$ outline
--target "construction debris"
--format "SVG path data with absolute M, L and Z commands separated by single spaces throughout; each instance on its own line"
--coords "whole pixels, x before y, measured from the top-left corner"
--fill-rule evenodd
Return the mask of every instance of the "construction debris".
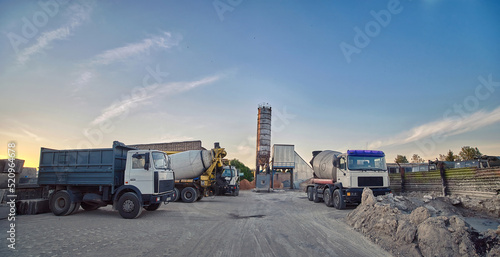
M 391 194 L 375 198 L 371 190 L 365 187 L 362 197 L 362 203 L 345 218 L 347 223 L 396 256 L 500 256 L 500 226 L 480 232 L 465 221 L 472 211 L 456 207 L 458 203 L 447 198 L 437 197 L 430 195 L 422 197 L 395 196 Z
M 16 202 L 16 208 L 17 214 L 22 215 L 33 215 L 37 214 L 50 212 L 49 205 L 49 200 L 47 199 L 32 199 L 28 200 L 20 200 Z

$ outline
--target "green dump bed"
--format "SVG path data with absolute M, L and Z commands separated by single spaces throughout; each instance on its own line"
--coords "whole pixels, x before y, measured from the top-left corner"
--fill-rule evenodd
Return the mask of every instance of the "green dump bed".
M 57 150 L 45 148 L 41 148 L 39 173 L 38 180 L 38 185 L 58 185 L 81 186 L 111 186 L 116 187 L 122 185 L 124 180 L 124 172 L 126 163 L 127 151 L 136 149 L 128 147 L 122 143 L 114 140 L 112 148 L 98 149 Z

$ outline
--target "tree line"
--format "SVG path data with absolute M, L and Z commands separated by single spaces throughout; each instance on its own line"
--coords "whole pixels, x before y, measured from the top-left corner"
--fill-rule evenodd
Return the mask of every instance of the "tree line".
M 236 159 L 234 159 L 230 161 L 230 165 L 233 166 L 241 172 L 239 173 L 243 173 L 244 174 L 242 178 L 240 179 L 246 179 L 249 181 L 253 181 L 254 177 L 254 176 L 250 168 L 248 167 L 240 161 Z
M 453 151 L 449 150 L 447 154 L 441 154 L 436 158 L 440 161 L 463 161 L 474 160 L 480 158 L 482 154 L 477 147 L 463 146 L 460 151 L 458 155 L 455 155 Z M 395 163 L 409 163 L 407 157 L 403 155 L 398 155 L 395 159 Z M 417 154 L 413 154 L 411 161 L 413 163 L 421 163 L 425 161 Z

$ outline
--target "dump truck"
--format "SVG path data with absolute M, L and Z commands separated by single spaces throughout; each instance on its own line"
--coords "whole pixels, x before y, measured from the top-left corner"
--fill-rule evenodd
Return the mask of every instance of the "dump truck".
M 176 201 L 180 199 L 184 202 L 191 203 L 200 200 L 205 196 L 217 195 L 217 188 L 216 183 L 217 179 L 217 175 L 222 173 L 223 169 L 222 159 L 226 156 L 226 152 L 224 148 L 220 148 L 219 144 L 215 143 L 214 149 L 210 150 L 194 150 L 186 151 L 169 155 L 171 162 L 171 166 L 176 175 L 174 192 L 175 191 L 173 201 Z
M 314 151 L 312 159 L 310 163 L 313 168 L 313 173 L 314 177 L 306 187 L 307 196 L 309 201 L 319 202 L 323 201 L 328 207 L 334 207 L 338 209 L 344 209 L 347 203 L 352 204 L 360 204 L 362 192 L 365 187 L 369 187 L 376 196 L 390 193 L 389 183 L 389 179 L 384 152 L 375 150 L 349 150 L 345 153 L 341 153 L 336 151 L 327 150 L 325 151 Z
M 46 148 L 41 148 L 38 184 L 46 187 L 50 190 L 49 201 L 49 207 L 55 216 L 63 216 L 72 214 L 81 207 L 88 211 L 97 209 L 102 206 L 111 205 L 123 218 L 130 219 L 137 218 L 141 213 L 143 208 L 148 211 L 156 211 L 162 203 L 168 203 L 174 195 L 174 173 L 170 167 L 170 159 L 164 152 L 153 150 L 141 150 L 129 147 L 115 140 L 111 148 L 91 149 L 57 150 Z

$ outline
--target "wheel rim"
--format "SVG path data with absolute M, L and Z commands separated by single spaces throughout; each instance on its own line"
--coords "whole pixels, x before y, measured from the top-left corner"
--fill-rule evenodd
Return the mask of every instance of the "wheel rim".
M 135 206 L 134 205 L 133 201 L 128 199 L 124 201 L 123 206 L 124 207 L 122 207 L 125 212 L 129 213 L 133 211 Z
M 64 198 L 62 197 L 61 197 L 57 199 L 56 202 L 56 207 L 60 209 L 64 208 L 66 206 L 66 202 Z
M 325 204 L 329 205 L 328 204 L 330 199 L 328 198 L 330 197 L 328 192 L 325 192 L 324 194 L 324 198 Z
M 190 192 L 186 192 L 185 197 L 187 199 L 191 199 L 192 197 L 192 193 Z

